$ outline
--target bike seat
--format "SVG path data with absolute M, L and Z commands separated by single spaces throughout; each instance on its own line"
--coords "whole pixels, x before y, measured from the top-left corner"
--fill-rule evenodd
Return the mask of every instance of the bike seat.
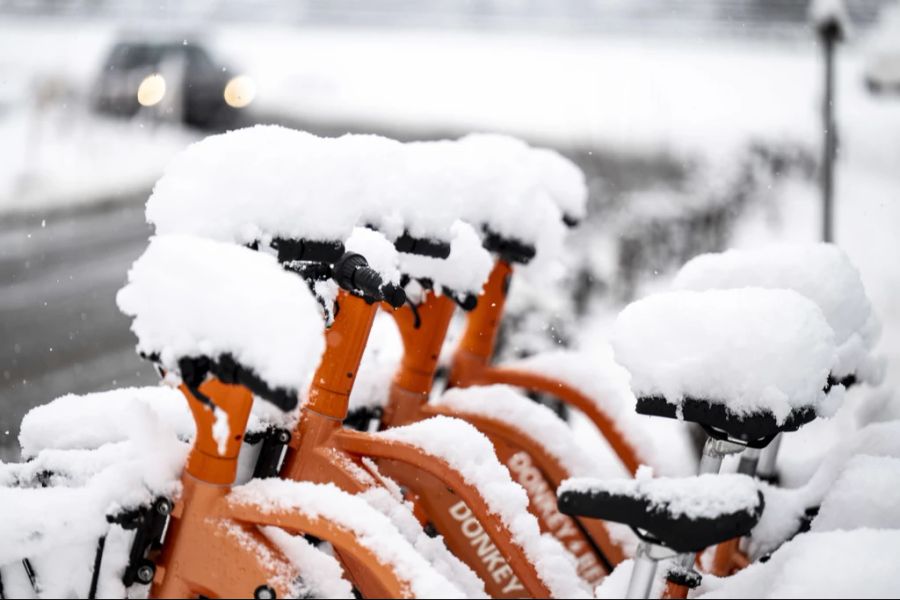
M 637 399 L 636 412 L 644 415 L 666 417 L 700 424 L 712 437 L 739 441 L 750 447 L 765 447 L 779 432 L 794 431 L 817 417 L 815 407 L 808 406 L 792 409 L 786 418 L 780 421 L 768 410 L 747 415 L 731 412 L 725 403 L 709 400 L 690 398 L 683 398 L 678 405 L 670 403 L 662 396 L 645 396 Z
M 752 478 L 744 475 L 702 475 L 698 477 L 614 480 L 584 479 L 570 479 L 559 486 L 558 505 L 561 512 L 569 515 L 600 519 L 629 525 L 641 539 L 673 550 L 679 553 L 697 552 L 730 539 L 748 534 L 758 521 L 762 513 L 764 504 L 763 497 Z
M 134 263 L 128 274 L 128 284 L 118 292 L 117 302 L 121 311 L 132 318 L 131 329 L 138 338 L 138 351 L 181 379 L 187 385 L 197 387 L 211 373 L 226 383 L 239 383 L 286 411 L 295 406 L 308 374 L 316 367 L 324 347 L 322 315 L 305 281 L 282 269 L 273 256 L 235 245 L 186 236 L 155 236 L 142 256 Z
M 256 126 L 207 137 L 176 155 L 154 187 L 146 208 L 147 219 L 159 235 L 184 234 L 237 244 L 267 246 L 276 238 L 295 248 L 285 250 L 297 260 L 297 242 L 306 246 L 315 241 L 334 246 L 347 238 L 360 219 L 362 198 L 367 184 L 365 177 L 348 177 L 355 167 L 355 157 L 330 138 L 320 138 L 310 134 L 276 126 Z M 327 256 L 340 257 L 338 251 L 333 249 Z
M 860 381 L 877 385 L 883 375 L 883 369 L 872 351 L 877 340 L 879 327 L 858 271 L 844 251 L 831 243 L 773 244 L 760 249 L 736 250 L 701 255 L 692 259 L 681 268 L 672 287 L 698 291 L 752 286 L 756 287 L 794 290 L 815 303 L 821 310 L 834 334 L 839 357 L 831 367 L 830 384 L 851 385 Z
M 631 373 L 631 387 L 637 399 L 637 413 L 682 419 L 702 424 L 714 437 L 726 437 L 752 445 L 763 446 L 778 432 L 794 430 L 814 418 L 825 395 L 827 377 L 836 352 L 833 333 L 816 304 L 791 290 L 746 288 L 702 291 L 679 291 L 656 294 L 632 303 L 621 312 L 616 321 L 612 341 L 616 360 Z

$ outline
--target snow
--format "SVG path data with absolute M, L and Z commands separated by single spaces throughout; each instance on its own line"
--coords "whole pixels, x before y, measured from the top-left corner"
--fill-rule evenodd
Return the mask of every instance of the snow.
M 647 501 L 652 509 L 665 512 L 675 517 L 684 516 L 692 520 L 713 519 L 726 515 L 742 512 L 751 513 L 756 512 L 761 502 L 757 484 L 753 478 L 739 474 L 710 474 L 681 478 L 653 478 L 651 469 L 641 468 L 634 479 L 615 479 L 573 478 L 566 481 L 559 487 L 558 494 L 569 492 L 597 494 L 602 493 Z
M 359 218 L 361 190 L 366 180 L 351 175 L 350 153 L 332 140 L 277 126 L 256 126 L 208 137 L 190 146 L 171 161 L 157 183 L 147 203 L 147 220 L 155 225 L 157 234 L 177 233 L 189 234 L 242 244 L 257 242 L 267 243 L 273 238 L 341 241 L 349 237 Z
M 429 278 L 438 294 L 443 287 L 461 294 L 470 293 L 479 296 L 493 266 L 492 256 L 483 248 L 480 238 L 470 224 L 457 220 L 452 225 L 450 231 L 452 238 L 450 244 L 450 255 L 445 259 L 441 259 L 404 253 L 400 254 L 400 270 L 413 278 Z
M 129 283 L 118 294 L 117 301 L 122 312 L 133 317 L 132 330 L 138 337 L 138 349 L 147 354 L 158 354 L 166 369 L 177 373 L 179 358 L 205 356 L 214 358 L 229 352 L 243 367 L 254 370 L 269 386 L 297 391 L 304 388 L 308 375 L 316 366 L 324 348 L 320 310 L 303 280 L 283 270 L 272 256 L 236 246 L 203 239 L 172 235 L 153 237 L 146 251 L 134 264 L 128 274 Z
M 630 388 L 630 374 L 614 361 L 611 346 L 604 344 L 595 346 L 590 353 L 559 350 L 540 353 L 521 359 L 500 364 L 505 368 L 534 372 L 569 384 L 589 398 L 601 412 L 609 416 L 619 430 L 639 453 L 641 459 L 661 474 L 675 476 L 692 474 L 696 472 L 696 461 L 687 431 L 681 423 L 639 415 L 635 412 L 636 400 Z
M 336 558 L 317 548 L 301 536 L 293 536 L 280 529 L 273 527 L 265 527 L 261 530 L 272 541 L 291 563 L 297 567 L 302 576 L 302 586 L 297 597 L 354 599 L 352 583 L 344 578 L 343 568 Z
M 117 389 L 112 391 L 80 395 L 69 394 L 33 409 L 26 414 L 21 425 L 19 439 L 23 457 L 27 459 L 35 457 L 44 449 L 67 450 L 71 449 L 94 450 L 104 445 L 126 441 L 132 424 L 136 425 L 149 413 L 172 429 L 179 440 L 186 441 L 194 436 L 195 426 L 183 394 L 175 389 L 163 386 Z
M 862 528 L 885 529 L 900 529 L 900 508 L 896 500 L 897 491 L 900 487 L 900 457 L 880 457 L 863 455 L 852 458 L 847 464 L 822 501 L 819 513 L 812 523 L 812 531 L 821 532 L 839 529 L 845 530 Z
M 586 590 L 576 572 L 573 559 L 554 538 L 546 534 L 542 535 L 535 517 L 528 512 L 528 498 L 524 490 L 513 482 L 508 471 L 497 459 L 490 441 L 472 426 L 458 419 L 439 416 L 412 425 L 390 429 L 377 434 L 387 439 L 413 445 L 432 455 L 445 461 L 481 493 L 491 514 L 496 515 L 511 534 L 513 539 L 522 549 L 544 583 L 555 597 L 586 597 Z
M 129 418 L 118 421 L 118 440 L 103 443 L 92 449 L 40 449 L 29 462 L 20 464 L 0 464 L 0 506 L 4 506 L 5 518 L 0 521 L 0 533 L 5 541 L 0 550 L 0 564 L 7 564 L 25 557 L 40 557 L 64 549 L 77 550 L 81 574 L 88 573 L 97 539 L 109 530 L 106 515 L 148 503 L 160 495 L 172 497 L 179 489 L 179 478 L 188 450 L 187 444 L 179 441 L 177 431 L 166 421 L 165 414 L 157 414 L 146 402 L 134 401 L 130 407 Z M 65 585 L 65 581 L 52 583 L 55 577 L 65 578 L 67 574 L 50 569 L 42 574 L 50 585 Z M 38 483 L 46 473 L 51 474 L 45 488 Z M 65 397 L 65 403 L 76 403 L 75 397 Z M 127 390 L 123 399 L 133 397 Z
M 835 334 L 835 341 L 838 347 L 838 360 L 831 372 L 839 379 L 855 373 L 861 381 L 878 384 L 883 375 L 883 365 L 870 355 L 880 333 L 880 325 L 873 312 L 859 273 L 844 251 L 832 244 L 792 244 L 782 243 L 751 250 L 732 250 L 722 253 L 702 255 L 691 260 L 680 270 L 673 283 L 673 288 L 696 290 L 754 287 L 791 289 L 807 297 L 819 306 Z
M 449 551 L 444 543 L 442 536 L 431 537 L 425 532 L 413 513 L 411 503 L 402 500 L 399 488 L 395 490 L 381 487 L 373 487 L 359 495 L 370 505 L 387 516 L 407 540 L 438 572 L 463 590 L 467 598 L 486 598 L 484 584 L 470 567 L 464 563 Z M 395 483 L 378 473 L 379 477 L 389 485 Z M 377 473 L 377 466 L 373 463 L 365 465 Z
M 550 409 L 533 401 L 506 385 L 492 385 L 449 389 L 431 402 L 435 406 L 449 409 L 467 415 L 473 415 L 498 421 L 537 441 L 571 476 L 588 476 L 597 474 L 595 463 L 574 440 L 570 428 Z
M 387 402 L 392 379 L 398 368 L 403 352 L 402 340 L 392 316 L 380 310 L 375 318 L 349 399 L 349 412 L 368 407 L 384 407 Z
M 615 322 L 612 342 L 616 358 L 632 375 L 632 388 L 637 396 L 661 396 L 678 407 L 686 397 L 722 403 L 736 416 L 770 412 L 780 424 L 796 409 L 817 406 L 824 398 L 824 387 L 835 355 L 834 336 L 821 311 L 814 303 L 793 291 L 748 288 L 739 290 L 679 291 L 656 294 L 632 303 L 621 312 Z
M 479 152 L 483 150 L 499 156 L 508 155 L 527 165 L 528 171 L 537 184 L 557 206 L 563 215 L 579 220 L 585 216 L 588 192 L 584 174 L 576 165 L 556 151 L 548 148 L 530 147 L 522 141 L 508 135 L 479 133 L 466 135 L 459 140 L 464 147 L 472 148 Z
M 234 489 L 229 497 L 232 502 L 247 503 L 259 506 L 263 512 L 279 510 L 295 510 L 313 519 L 326 519 L 352 531 L 360 544 L 370 550 L 382 563 L 391 567 L 399 577 L 409 585 L 410 592 L 416 597 L 459 598 L 464 597 L 462 590 L 430 566 L 426 560 L 415 550 L 397 529 L 389 518 L 373 508 L 361 497 L 346 493 L 332 484 L 318 484 L 267 479 L 255 480 Z
M 765 485 L 762 488 L 766 501 L 766 509 L 752 533 L 752 552 L 757 556 L 773 550 L 795 533 L 798 529 L 805 510 L 823 504 L 836 481 L 853 457 L 859 455 L 900 458 L 900 420 L 881 423 L 874 423 L 862 428 L 849 437 L 832 446 L 828 445 L 829 439 L 820 440 L 824 457 L 819 467 L 808 481 L 799 487 L 788 489 Z
M 755 563 L 731 577 L 720 579 L 704 575 L 700 598 L 894 598 L 900 588 L 900 572 L 896 567 L 900 554 L 900 530 L 859 530 L 812 533 L 799 536 L 779 549 L 767 563 Z

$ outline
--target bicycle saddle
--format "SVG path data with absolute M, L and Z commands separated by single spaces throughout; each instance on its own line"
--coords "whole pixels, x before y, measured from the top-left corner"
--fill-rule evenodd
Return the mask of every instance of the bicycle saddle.
M 745 475 L 703 475 L 680 479 L 614 480 L 573 479 L 563 483 L 558 492 L 558 505 L 561 512 L 569 515 L 600 519 L 629 525 L 642 540 L 669 548 L 679 553 L 697 552 L 730 539 L 748 534 L 762 515 L 764 500 L 754 481 Z
M 690 398 L 683 398 L 678 405 L 670 403 L 662 396 L 644 396 L 637 399 L 636 412 L 644 415 L 665 417 L 697 423 L 703 427 L 709 435 L 715 438 L 739 441 L 750 447 L 765 447 L 779 433 L 785 431 L 795 431 L 805 424 L 815 419 L 816 411 L 812 405 L 792 409 L 786 418 L 780 421 L 769 411 L 763 411 L 751 414 L 736 414 L 729 410 L 726 403 L 719 401 Z
M 834 333 L 838 356 L 831 368 L 830 385 L 852 385 L 860 381 L 877 384 L 883 375 L 880 362 L 872 353 L 878 334 L 879 327 L 858 271 L 844 251 L 832 244 L 825 243 L 774 244 L 760 249 L 736 250 L 702 255 L 694 258 L 684 265 L 676 277 L 673 286 L 677 289 L 703 290 L 737 288 L 750 286 L 774 289 L 791 289 L 813 301 L 821 310 Z
M 120 311 L 132 318 L 131 330 L 138 336 L 138 352 L 153 359 L 167 371 L 179 376 L 188 386 L 199 386 L 210 372 L 226 383 L 239 383 L 285 410 L 296 406 L 299 390 L 306 386 L 306 376 L 316 367 L 324 347 L 322 315 L 306 283 L 300 278 L 284 270 L 272 256 L 232 244 L 185 236 L 174 235 L 153 237 L 148 247 L 129 270 L 127 285 L 116 295 Z
M 611 338 L 616 360 L 631 373 L 631 387 L 637 399 L 637 413 L 696 421 L 715 437 L 725 437 L 755 445 L 763 445 L 778 432 L 794 430 L 814 418 L 823 399 L 829 370 L 835 356 L 834 336 L 817 305 L 799 294 L 789 290 L 748 288 L 704 291 L 676 291 L 653 295 L 628 305 L 617 318 Z

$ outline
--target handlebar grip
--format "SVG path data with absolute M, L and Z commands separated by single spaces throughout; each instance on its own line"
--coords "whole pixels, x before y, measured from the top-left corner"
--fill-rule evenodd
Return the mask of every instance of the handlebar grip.
M 403 289 L 390 283 L 384 283 L 379 273 L 368 266 L 366 259 L 361 255 L 349 251 L 334 265 L 334 280 L 342 288 L 352 292 L 359 292 L 378 301 L 386 301 L 395 307 L 402 306 L 406 299 Z

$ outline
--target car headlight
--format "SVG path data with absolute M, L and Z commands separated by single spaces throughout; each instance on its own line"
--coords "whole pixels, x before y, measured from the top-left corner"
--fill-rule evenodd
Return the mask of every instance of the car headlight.
M 143 106 L 148 107 L 156 105 L 164 98 L 166 91 L 166 83 L 164 77 L 158 73 L 153 73 L 142 80 L 137 91 L 137 98 L 139 103 Z
M 247 106 L 254 100 L 256 93 L 256 85 L 252 78 L 246 75 L 240 75 L 229 80 L 224 89 L 223 97 L 226 103 L 233 108 L 242 108 Z

